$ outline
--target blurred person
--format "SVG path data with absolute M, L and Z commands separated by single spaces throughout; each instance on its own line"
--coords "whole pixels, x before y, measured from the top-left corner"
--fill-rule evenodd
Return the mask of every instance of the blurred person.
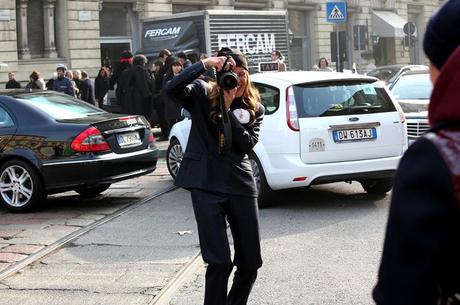
M 47 90 L 53 90 L 53 84 L 55 80 L 56 80 L 58 76 L 57 72 L 53 72 L 52 78 L 51 78 L 47 81 L 45 85 L 46 85 Z
M 172 55 L 170 51 L 166 49 L 164 49 L 159 52 L 158 60 L 162 63 L 162 67 L 160 69 L 155 75 L 155 93 L 153 98 L 153 102 L 155 110 L 158 116 L 158 121 L 160 126 L 161 132 L 161 136 L 157 139 L 160 141 L 167 141 L 169 138 L 169 130 L 168 123 L 164 115 L 165 111 L 165 104 L 163 100 L 162 92 L 163 80 L 168 67 L 167 65 L 168 59 Z
M 423 44 L 424 50 L 430 62 L 430 76 L 434 85 L 428 111 L 428 115 L 431 129 L 410 146 L 401 160 L 396 174 L 378 279 L 373 295 L 376 305 L 451 305 L 460 304 L 460 160 L 460 102 L 458 91 L 460 82 L 460 0 L 450 0 L 445 3 L 430 20 L 427 26 Z
M 73 79 L 73 71 L 69 70 L 68 69 L 65 73 L 65 77 L 69 79 L 71 83 L 74 90 L 74 97 L 79 97 L 80 92 L 74 80 Z
M 156 79 L 156 89 L 159 93 L 161 91 L 163 83 L 163 78 L 165 74 L 167 69 L 166 62 L 168 58 L 172 55 L 170 51 L 166 49 L 164 49 L 160 51 L 158 56 L 158 60 L 163 63 L 162 67 L 161 68 L 158 72 Z
M 79 70 L 74 70 L 73 72 L 72 70 L 73 76 L 72 80 L 75 82 L 76 87 L 78 90 L 78 96 L 76 97 L 80 97 L 81 91 L 82 77 L 81 73 L 83 73 Z
M 15 74 L 13 72 L 9 72 L 8 75 L 8 79 L 9 79 L 5 86 L 6 89 L 14 89 L 21 88 L 21 84 L 15 80 Z
M 284 57 L 281 52 L 277 50 L 273 50 L 271 54 L 271 57 L 272 61 L 278 63 L 278 67 L 279 67 L 278 71 L 286 71 L 286 66 L 284 62 Z
M 132 65 L 133 58 L 133 54 L 129 51 L 128 50 L 124 50 L 121 55 L 119 61 L 120 62 L 115 63 L 113 68 L 113 72 L 110 78 L 110 90 L 114 90 L 116 85 L 118 85 L 119 79 L 123 71 L 130 68 Z M 117 89 L 116 93 L 118 100 L 119 98 Z
M 81 74 L 81 80 L 80 89 L 81 87 L 80 96 L 81 100 L 85 101 L 91 104 L 96 105 L 95 90 L 95 88 L 94 81 L 91 79 L 86 71 L 82 71 Z
M 175 180 L 175 185 L 191 191 L 191 197 L 198 228 L 201 252 L 204 260 L 207 264 L 204 305 L 245 305 L 257 276 L 257 270 L 262 266 L 257 200 L 257 192 L 248 155 L 258 141 L 260 128 L 264 114 L 264 109 L 260 102 L 260 96 L 250 80 L 247 59 L 240 51 L 234 50 L 230 52 L 222 52 L 219 57 L 210 57 L 194 64 L 165 84 L 165 93 L 188 110 L 193 118 L 188 142 L 181 165 Z M 228 70 L 230 64 L 234 66 L 233 70 L 237 77 L 237 86 L 232 89 L 223 89 L 216 83 L 209 84 L 197 78 L 208 69 L 215 68 L 218 72 Z M 233 236 L 235 254 L 232 262 L 229 242 L 227 236 L 227 220 Z M 228 280 L 234 264 L 237 268 L 230 291 L 227 295 Z
M 328 61 L 325 57 L 321 57 L 318 62 L 318 71 L 323 71 L 332 72 L 333 70 L 333 69 L 329 67 L 329 63 Z
M 29 77 L 29 82 L 26 86 L 27 89 L 31 89 L 46 90 L 46 86 L 44 80 L 40 77 L 40 73 L 37 71 L 33 71 Z
M 58 64 L 56 70 L 57 74 L 57 78 L 53 83 L 53 90 L 58 92 L 62 92 L 71 96 L 75 97 L 75 93 L 73 85 L 70 79 L 68 79 L 65 75 L 67 68 L 64 64 Z
M 95 94 L 96 104 L 100 107 L 102 107 L 103 103 L 106 98 L 106 96 L 110 87 L 110 83 L 109 72 L 107 68 L 105 67 L 101 67 L 96 78 L 95 79 Z
M 177 122 L 181 120 L 181 109 L 180 102 L 173 100 L 168 94 L 163 94 L 164 107 L 165 111 L 164 115 L 168 123 L 168 128 L 167 133 L 169 133 L 173 125 Z M 172 59 L 164 77 L 164 82 L 163 87 L 165 87 L 165 84 L 171 80 L 176 76 L 180 74 L 183 68 L 180 60 L 172 56 L 168 59 Z
M 146 66 L 147 62 L 147 58 L 143 55 L 136 55 L 133 59 L 133 63 L 132 67 L 123 71 L 119 81 L 119 85 L 121 96 L 122 113 L 142 115 L 149 117 L 152 106 L 151 104 L 152 98 L 152 84 L 149 71 Z
M 177 57 L 179 61 L 183 68 L 187 68 L 188 66 L 192 65 L 192 62 L 189 60 L 184 52 L 181 52 L 177 54 Z

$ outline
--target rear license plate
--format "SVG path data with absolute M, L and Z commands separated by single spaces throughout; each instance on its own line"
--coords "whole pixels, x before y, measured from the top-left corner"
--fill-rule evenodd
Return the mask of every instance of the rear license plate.
M 361 129 L 339 130 L 334 130 L 333 132 L 333 136 L 334 142 L 338 143 L 345 142 L 363 141 L 370 140 L 375 140 L 377 137 L 376 129 L 374 128 L 366 128 L 365 129 Z
M 118 142 L 121 147 L 129 146 L 133 146 L 138 145 L 142 143 L 139 133 L 140 132 L 129 132 L 131 133 L 118 134 L 117 137 Z

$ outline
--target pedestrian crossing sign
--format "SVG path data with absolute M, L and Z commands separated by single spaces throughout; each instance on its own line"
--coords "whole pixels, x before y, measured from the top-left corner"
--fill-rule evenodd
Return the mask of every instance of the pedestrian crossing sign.
M 338 23 L 348 22 L 347 21 L 347 16 L 346 3 L 344 2 L 328 2 L 327 5 L 326 10 L 327 18 L 327 22 Z

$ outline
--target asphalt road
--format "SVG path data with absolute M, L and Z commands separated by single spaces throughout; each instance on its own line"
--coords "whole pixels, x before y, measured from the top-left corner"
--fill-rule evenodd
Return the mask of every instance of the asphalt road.
M 250 300 L 251 305 L 356 304 L 372 304 L 370 293 L 375 282 L 388 208 L 389 196 L 379 197 L 367 195 L 358 184 L 339 183 L 302 190 L 283 191 L 278 195 L 279 205 L 260 212 L 264 265 L 261 269 Z M 153 299 L 199 250 L 195 223 L 188 191 L 176 190 L 151 201 L 97 228 L 76 240 L 69 246 L 55 252 L 18 273 L 0 282 L 0 292 L 1 304 L 47 304 L 86 304 L 109 305 L 150 304 Z M 188 282 L 179 290 L 170 305 L 202 305 L 205 270 L 203 266 L 188 278 Z M 159 181 L 166 182 L 164 176 L 158 176 Z
M 372 304 L 371 291 L 376 279 L 389 203 L 389 196 L 381 198 L 365 194 L 359 184 L 337 184 L 320 186 L 309 189 L 282 192 L 279 206 L 260 211 L 263 256 L 264 262 L 250 298 L 249 305 L 301 305 Z M 201 268 L 173 299 L 172 305 L 192 305 L 202 304 L 204 289 L 204 277 L 205 269 Z

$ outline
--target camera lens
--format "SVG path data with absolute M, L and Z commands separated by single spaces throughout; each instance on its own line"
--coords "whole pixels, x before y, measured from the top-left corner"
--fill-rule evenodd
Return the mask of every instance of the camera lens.
M 226 90 L 230 90 L 236 88 L 238 84 L 238 79 L 236 74 L 232 72 L 225 72 L 220 76 L 218 80 L 220 87 L 221 87 Z

